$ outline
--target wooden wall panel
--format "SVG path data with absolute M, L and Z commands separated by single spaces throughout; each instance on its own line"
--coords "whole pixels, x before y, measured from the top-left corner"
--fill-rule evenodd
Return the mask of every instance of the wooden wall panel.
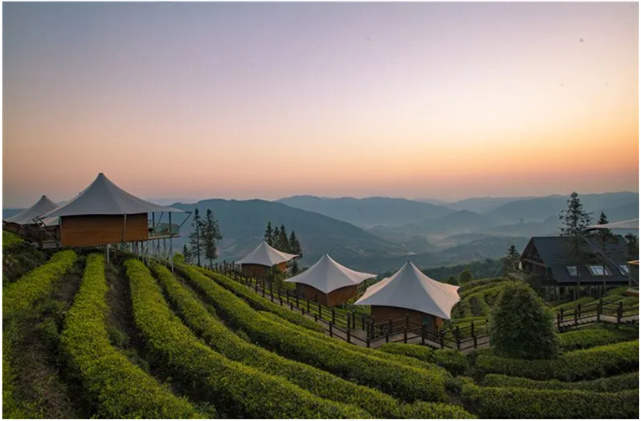
M 61 242 L 63 246 L 78 247 L 93 246 L 131 241 L 142 241 L 148 239 L 148 226 L 147 213 L 141 214 L 126 215 L 126 227 L 122 228 L 125 224 L 125 217 L 122 215 L 86 215 L 61 217 L 60 234 Z
M 410 322 L 417 324 L 422 324 L 425 320 L 432 329 L 437 325 L 440 329 L 443 325 L 443 321 L 441 318 L 431 315 L 413 310 L 395 307 L 383 306 L 371 306 L 371 313 L 375 318 L 375 322 L 376 324 L 388 322 L 390 318 L 394 320 L 393 325 L 401 327 L 404 326 L 406 314 L 409 314 Z

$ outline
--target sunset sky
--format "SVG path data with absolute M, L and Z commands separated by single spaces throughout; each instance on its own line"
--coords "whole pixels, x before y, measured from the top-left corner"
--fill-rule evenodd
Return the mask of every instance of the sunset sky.
M 272 199 L 297 194 L 457 199 L 475 196 L 517 196 L 639 190 L 639 133 L 638 4 L 632 3 L 173 3 L 3 3 L 3 207 L 29 207 L 44 193 L 55 201 L 69 200 L 102 172 L 122 188 L 141 197 Z

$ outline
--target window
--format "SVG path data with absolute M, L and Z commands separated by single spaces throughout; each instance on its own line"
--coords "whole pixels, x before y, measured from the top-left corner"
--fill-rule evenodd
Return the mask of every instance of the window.
M 619 265 L 619 269 L 622 274 L 625 275 L 629 275 L 630 271 L 629 267 L 626 265 Z
M 577 266 L 566 266 L 566 268 L 568 272 L 571 277 L 577 277 L 578 275 L 578 273 Z
M 611 274 L 607 268 L 602 265 L 589 265 L 587 266 L 592 276 L 611 276 Z

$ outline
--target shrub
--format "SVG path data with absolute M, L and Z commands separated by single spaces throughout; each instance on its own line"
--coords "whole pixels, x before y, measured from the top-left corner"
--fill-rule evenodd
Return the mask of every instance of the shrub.
M 638 330 L 621 327 L 618 329 L 585 329 L 567 332 L 559 334 L 560 346 L 562 350 L 567 351 L 589 348 L 604 345 L 631 340 L 638 337 Z
M 462 271 L 460 275 L 459 276 L 459 281 L 460 285 L 465 285 L 471 281 L 472 281 L 473 276 L 471 272 L 472 271 L 465 269 L 467 270 Z
M 639 379 L 638 372 L 634 372 L 616 376 L 587 381 L 571 382 L 563 382 L 556 380 L 541 381 L 495 374 L 490 374 L 485 377 L 482 382 L 483 386 L 492 387 L 514 387 L 532 389 L 572 389 L 585 390 L 597 392 L 616 392 L 624 390 L 629 390 L 638 389 L 639 385 Z
M 466 356 L 455 350 L 441 349 L 443 350 L 434 350 L 425 346 L 411 344 L 393 343 L 387 343 L 378 348 L 379 351 L 395 354 L 405 355 L 423 361 L 434 363 L 444 368 L 454 375 L 462 375 L 468 367 L 468 362 Z
M 283 318 L 291 322 L 315 331 L 324 332 L 323 328 L 315 322 L 307 318 L 300 314 L 297 314 L 261 296 L 247 287 L 239 283 L 234 281 L 227 277 L 211 271 L 201 268 L 195 268 L 200 272 L 213 279 L 226 289 L 243 299 L 253 308 L 257 310 L 268 311 L 278 315 Z M 180 270 L 185 266 L 178 266 Z
M 470 413 L 460 406 L 458 406 L 442 403 L 434 403 L 420 402 L 421 401 L 410 404 L 401 405 L 399 409 L 396 413 L 396 418 L 407 419 L 474 419 L 478 417 Z
M 242 340 L 221 323 L 213 319 L 202 304 L 189 293 L 174 277 L 166 267 L 156 264 L 152 268 L 167 295 L 189 327 L 200 335 L 210 347 L 230 359 L 261 369 L 267 373 L 280 376 L 320 397 L 359 406 L 377 417 L 388 418 L 392 416 L 398 404 L 393 398 L 380 392 L 353 383 L 308 365 L 286 359 L 276 354 Z
M 559 312 L 562 308 L 565 311 L 570 310 L 574 310 L 579 304 L 583 306 L 584 305 L 592 303 L 597 301 L 592 297 L 588 296 L 584 297 L 582 297 L 574 301 L 569 302 L 555 306 L 553 309 L 555 312 Z
M 619 374 L 638 370 L 639 359 L 638 340 L 628 342 L 624 342 L 581 350 L 572 351 L 562 354 L 559 358 L 551 360 L 535 360 L 513 359 L 484 354 L 479 354 L 476 361 L 477 374 L 481 377 L 490 373 L 541 380 L 548 380 L 555 379 L 564 381 L 590 380 L 615 374 Z
M 408 367 L 384 357 L 380 358 L 368 353 L 366 349 L 333 340 L 319 333 L 302 328 L 294 329 L 270 320 L 254 310 L 239 298 L 223 288 L 196 270 L 189 267 L 182 267 L 192 285 L 209 299 L 226 319 L 237 328 L 241 328 L 260 346 L 269 348 L 288 358 L 312 365 L 340 376 L 378 389 L 402 400 L 411 402 L 417 400 L 440 401 L 445 399 L 445 378 L 440 369 L 430 371 Z
M 538 359 L 554 357 L 558 352 L 558 340 L 554 322 L 554 315 L 535 292 L 527 285 L 523 283 L 515 283 L 505 287 L 500 295 L 494 308 L 491 313 L 488 329 L 491 343 L 496 354 L 508 357 L 519 358 Z
M 190 418 L 199 416 L 187 400 L 175 396 L 167 389 L 159 385 L 155 379 L 144 372 L 111 346 L 105 323 L 107 315 L 106 293 L 108 289 L 104 273 L 104 260 L 101 254 L 93 254 L 88 258 L 81 285 L 66 319 L 66 327 L 62 334 L 62 344 L 69 357 L 72 366 L 82 381 L 86 393 L 97 402 L 98 409 L 97 416 L 107 418 Z
M 24 240 L 17 235 L 8 231 L 3 230 L 2 243 L 2 245 L 3 249 L 12 247 L 12 246 L 20 244 L 24 242 Z
M 27 310 L 37 301 L 49 295 L 53 289 L 53 283 L 64 275 L 68 270 L 72 268 L 77 258 L 76 252 L 70 250 L 66 250 L 57 253 L 44 265 L 37 268 L 25 275 L 17 281 L 5 287 L 3 291 L 3 319 L 15 316 Z
M 483 418 L 638 418 L 639 408 L 638 391 L 626 391 L 615 393 L 601 393 L 578 390 L 533 390 L 521 388 L 503 387 L 479 387 L 466 381 L 463 385 L 461 397 L 466 407 L 471 408 Z
M 489 316 L 491 310 L 490 306 L 486 303 L 485 298 L 485 291 L 482 291 L 468 296 L 464 299 L 470 302 L 473 315 L 479 317 Z
M 217 409 L 225 408 L 222 417 L 273 418 L 347 418 L 370 417 L 367 412 L 355 407 L 322 399 L 280 378 L 230 360 L 213 351 L 199 341 L 189 329 L 179 321 L 169 308 L 163 297 L 160 289 L 145 266 L 139 260 L 127 260 L 125 265 L 130 282 L 135 323 L 145 338 L 151 359 L 164 368 L 194 393 L 215 404 Z

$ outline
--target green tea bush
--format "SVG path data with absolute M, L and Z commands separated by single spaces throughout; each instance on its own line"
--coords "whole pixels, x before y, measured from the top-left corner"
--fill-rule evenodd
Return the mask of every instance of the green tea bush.
M 267 373 L 280 376 L 318 396 L 339 402 L 356 405 L 366 410 L 376 417 L 388 418 L 393 417 L 398 404 L 392 397 L 372 389 L 361 386 L 305 364 L 290 360 L 244 341 L 233 333 L 223 324 L 213 319 L 202 303 L 196 299 L 180 284 L 166 267 L 156 264 L 152 269 L 170 300 L 188 326 L 202 337 L 210 347 L 228 358 L 259 369 Z
M 462 375 L 468 367 L 468 362 L 466 356 L 455 350 L 444 349 L 438 350 L 434 350 L 428 347 L 419 345 L 398 343 L 389 343 L 381 346 L 377 350 L 388 353 L 404 355 L 415 358 L 419 360 L 434 363 L 444 368 L 454 375 Z
M 572 389 L 585 390 L 597 392 L 616 392 L 626 390 L 638 389 L 639 385 L 639 377 L 638 372 L 633 372 L 594 380 L 574 382 L 563 382 L 556 380 L 541 381 L 518 377 L 513 377 L 496 374 L 489 374 L 483 378 L 482 385 L 488 387 L 514 387 L 532 389 Z
M 145 338 L 151 360 L 161 366 L 195 394 L 212 403 L 224 418 L 238 417 L 255 418 L 347 418 L 372 417 L 369 413 L 359 408 L 320 398 L 284 380 L 226 358 L 207 347 L 172 313 L 163 297 L 160 288 L 142 262 L 133 259 L 124 262 L 130 282 L 135 323 Z
M 20 244 L 24 242 L 22 238 L 15 234 L 11 232 L 3 230 L 2 243 L 2 245 L 3 249 L 12 247 L 12 246 Z
M 189 267 L 181 267 L 189 282 L 212 302 L 227 321 L 237 328 L 241 328 L 260 346 L 275 350 L 287 358 L 306 363 L 337 375 L 380 390 L 404 401 L 412 402 L 416 400 L 433 401 L 445 401 L 445 375 L 438 369 L 432 371 L 412 368 L 391 360 L 359 352 L 368 350 L 330 339 L 318 333 L 301 328 L 297 330 L 270 320 L 254 310 L 237 296 L 218 285 L 198 271 Z
M 81 285 L 67 316 L 62 336 L 62 345 L 68 355 L 73 369 L 81 380 L 85 391 L 97 405 L 97 416 L 107 418 L 192 418 L 199 416 L 187 399 L 177 397 L 137 366 L 132 363 L 111 345 L 105 324 L 108 310 L 106 302 L 107 285 L 104 272 L 104 260 L 101 254 L 93 254 L 88 257 Z
M 583 349 L 625 341 L 629 341 L 639 336 L 638 330 L 629 328 L 622 327 L 618 329 L 586 329 L 566 332 L 559 334 L 559 339 L 561 350 L 568 351 L 579 349 Z
M 614 393 L 600 393 L 581 390 L 548 390 L 528 389 L 512 387 L 479 387 L 466 381 L 462 387 L 461 397 L 466 407 L 471 408 L 483 418 L 602 418 L 638 418 L 639 410 L 638 390 L 625 391 Z
M 410 404 L 403 404 L 396 413 L 396 418 L 405 419 L 476 419 L 477 417 L 470 413 L 460 406 L 453 405 L 442 403 L 434 403 L 420 402 L 421 401 Z
M 236 282 L 225 276 L 202 268 L 195 268 L 200 272 L 213 279 L 226 289 L 243 299 L 253 308 L 257 310 L 272 312 L 289 321 L 315 331 L 324 332 L 323 327 L 319 325 L 314 321 L 272 302 L 245 286 Z
M 28 273 L 15 282 L 7 286 L 3 290 L 3 320 L 17 315 L 22 312 L 26 311 L 37 301 L 49 295 L 53 290 L 53 283 L 60 278 L 69 270 L 72 268 L 77 259 L 76 253 L 71 250 L 57 252 L 46 264 L 45 264 Z
M 559 312 L 562 308 L 565 311 L 574 310 L 579 304 L 583 306 L 589 304 L 591 304 L 598 301 L 593 298 L 594 297 L 586 296 L 587 297 L 582 297 L 574 301 L 573 301 L 555 306 L 553 309 L 555 312 Z
M 624 342 L 581 350 L 568 352 L 555 359 L 547 360 L 534 360 L 505 358 L 493 355 L 479 354 L 476 360 L 476 370 L 479 377 L 492 373 L 518 377 L 523 377 L 538 380 L 549 380 L 554 379 L 565 381 L 589 380 L 638 370 L 639 360 L 639 339 L 628 342 Z

